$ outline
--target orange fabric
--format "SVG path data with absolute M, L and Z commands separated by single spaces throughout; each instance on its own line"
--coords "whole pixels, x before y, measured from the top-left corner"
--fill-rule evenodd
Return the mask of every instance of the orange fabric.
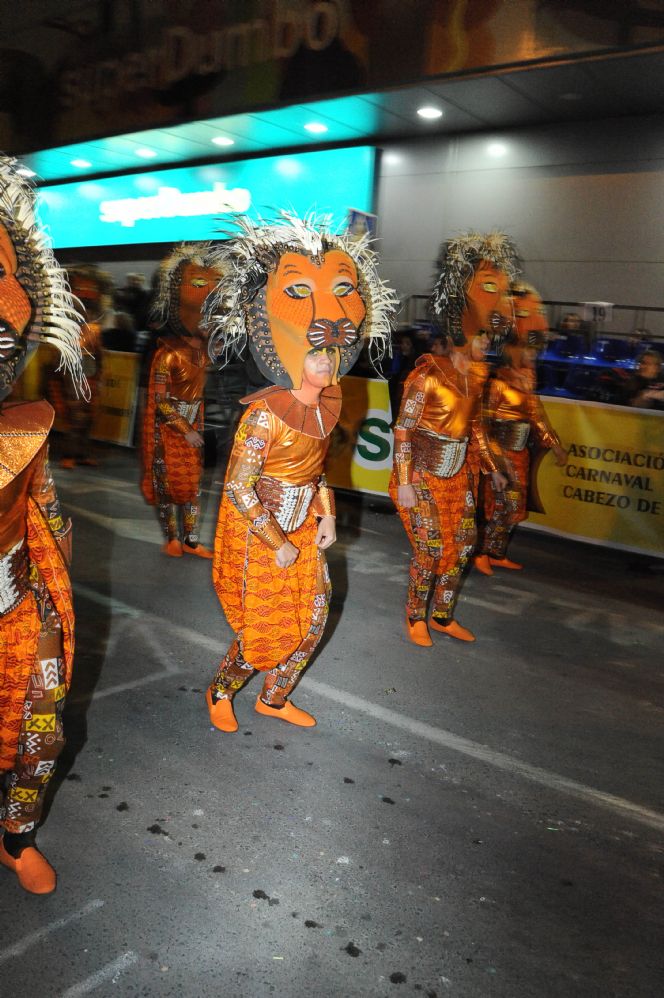
M 0 223 L 0 291 L 2 302 L 2 309 L 0 315 L 0 319 L 8 322 L 19 335 L 23 333 L 31 318 L 32 310 L 29 298 L 16 276 L 17 266 L 17 259 L 14 247 L 5 226 Z
M 206 363 L 194 363 L 200 352 L 181 340 L 165 342 L 155 352 L 151 367 L 141 439 L 142 471 L 141 490 L 148 504 L 169 503 L 180 505 L 197 501 L 203 466 L 202 448 L 192 446 L 185 441 L 184 434 L 192 428 L 202 434 L 204 413 L 202 401 L 196 418 L 192 426 L 174 411 L 168 399 L 172 397 L 190 403 L 202 400 L 205 382 Z M 164 494 L 157 494 L 155 470 L 155 462 L 163 462 L 165 471 Z
M 216 532 L 213 571 L 213 582 L 230 626 L 240 639 L 243 657 L 253 668 L 263 671 L 273 669 L 277 663 L 284 662 L 309 633 L 317 583 L 317 574 L 322 554 L 315 545 L 317 523 L 313 515 L 308 515 L 302 526 L 287 536 L 300 552 L 295 564 L 286 570 L 276 567 L 274 551 L 249 530 L 247 521 L 225 494 L 221 502 Z
M 50 530 L 44 517 L 36 502 L 29 496 L 27 510 L 27 539 L 30 562 L 36 567 L 47 589 L 61 622 L 63 638 L 63 654 L 65 662 L 65 683 L 68 688 L 71 680 L 74 650 L 74 616 L 71 584 L 68 571 L 60 549 Z
M 40 631 L 40 623 L 34 598 L 31 592 L 12 612 L 0 618 L 0 771 L 4 772 L 12 769 L 16 757 L 17 743 L 23 717 L 28 679 L 33 668 Z
M 534 369 L 527 367 L 513 367 L 505 366 L 496 371 L 496 377 L 490 380 L 488 386 L 486 409 L 487 420 L 508 420 L 528 422 L 538 441 L 544 448 L 551 448 L 559 445 L 559 439 L 549 422 L 539 397 L 536 393 L 536 381 Z
M 509 530 L 527 518 L 526 502 L 529 477 L 529 468 L 530 454 L 527 447 L 520 451 L 505 451 L 504 455 L 511 465 L 518 481 L 509 484 L 505 492 L 500 494 L 501 498 L 498 515 L 496 507 L 496 493 L 492 486 L 490 477 L 484 477 L 483 498 L 483 514 L 487 529 L 497 515 L 505 519 L 505 528 Z

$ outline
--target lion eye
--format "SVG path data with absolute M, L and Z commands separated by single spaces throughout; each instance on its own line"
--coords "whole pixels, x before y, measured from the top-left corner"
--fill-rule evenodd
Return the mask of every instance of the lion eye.
M 353 293 L 356 289 L 354 285 L 350 282 L 342 282 L 334 287 L 333 292 L 335 296 L 340 297 L 345 297 Z
M 515 313 L 516 317 L 521 318 L 525 318 L 529 316 L 530 314 L 529 310 L 524 309 L 520 309 L 515 311 Z
M 491 281 L 487 281 L 482 284 L 483 290 L 487 292 L 496 293 L 498 289 L 496 283 Z
M 191 285 L 196 288 L 200 288 L 208 286 L 208 281 L 203 278 L 193 278 L 191 281 Z
M 285 288 L 285 293 L 290 297 L 296 299 L 306 299 L 312 295 L 312 290 L 307 284 L 295 284 Z

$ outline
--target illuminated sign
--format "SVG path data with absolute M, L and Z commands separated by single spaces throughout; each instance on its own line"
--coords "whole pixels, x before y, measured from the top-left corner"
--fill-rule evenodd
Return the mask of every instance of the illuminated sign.
M 304 214 L 310 211 L 332 215 L 332 225 L 343 227 L 350 204 L 370 213 L 372 206 L 374 151 L 372 147 L 355 147 L 188 168 L 181 168 L 49 186 L 39 191 L 40 212 L 49 229 L 55 246 L 60 248 L 162 242 L 196 241 L 219 238 L 225 213 L 242 212 L 256 218 L 282 208 Z

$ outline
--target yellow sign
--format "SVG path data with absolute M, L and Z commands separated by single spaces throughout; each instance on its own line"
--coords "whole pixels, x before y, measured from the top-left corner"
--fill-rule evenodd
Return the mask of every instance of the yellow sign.
M 531 470 L 531 507 L 539 511 L 529 513 L 528 525 L 554 533 L 606 546 L 664 557 L 664 413 L 573 400 L 542 398 L 543 405 L 568 454 L 567 466 L 559 468 L 546 450 L 535 457 Z M 342 378 L 343 402 L 341 417 L 333 437 L 326 467 L 329 484 L 340 488 L 387 496 L 393 453 L 392 420 L 387 382 L 351 377 Z
M 128 446 L 132 445 L 138 393 L 139 365 L 139 355 L 128 352 L 106 351 L 103 358 L 102 379 L 98 404 L 91 435 L 95 439 Z
M 558 468 L 551 457 L 545 455 L 533 471 L 533 485 L 543 512 L 531 513 L 528 520 L 531 525 L 571 537 L 632 551 L 662 555 L 664 548 L 664 413 L 580 401 L 543 398 L 544 407 L 568 454 L 567 466 Z
M 327 478 L 331 485 L 341 488 L 381 495 L 387 495 L 392 465 L 393 439 L 391 428 L 392 416 L 387 382 L 349 376 L 342 379 L 343 403 L 339 422 L 333 434 L 326 464 Z

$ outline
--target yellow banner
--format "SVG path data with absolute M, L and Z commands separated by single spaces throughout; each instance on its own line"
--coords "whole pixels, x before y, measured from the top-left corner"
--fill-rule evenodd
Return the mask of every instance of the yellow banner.
M 535 455 L 532 461 L 530 507 L 528 525 L 550 532 L 611 547 L 664 557 L 664 414 L 596 403 L 544 397 L 542 403 L 568 454 L 567 466 L 559 468 L 546 450 Z M 326 468 L 330 484 L 336 487 L 387 496 L 393 453 L 392 417 L 387 383 L 349 376 L 342 379 L 343 403 L 340 421 L 333 437 Z
M 567 466 L 558 468 L 550 456 L 544 455 L 533 462 L 531 485 L 535 507 L 543 511 L 529 514 L 529 525 L 583 540 L 632 551 L 660 555 L 664 553 L 664 413 L 572 400 L 542 398 L 544 407 L 568 454 Z
M 392 465 L 393 440 L 391 428 L 392 417 L 387 382 L 349 376 L 342 379 L 343 402 L 340 419 L 333 435 L 326 465 L 327 480 L 335 487 L 381 495 L 387 495 Z
M 128 446 L 132 445 L 138 397 L 139 364 L 140 358 L 137 353 L 110 351 L 105 351 L 103 359 L 102 380 L 98 404 L 91 435 L 95 439 Z

